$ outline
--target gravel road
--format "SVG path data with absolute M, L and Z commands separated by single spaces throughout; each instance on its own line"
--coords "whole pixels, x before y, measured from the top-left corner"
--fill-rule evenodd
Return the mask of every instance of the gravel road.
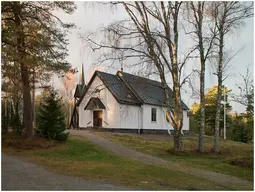
M 49 171 L 32 163 L 24 162 L 22 159 L 5 155 L 6 154 L 2 154 L 2 190 L 21 190 L 25 191 L 28 190 L 59 190 L 57 191 L 64 190 L 133 190 L 129 188 L 113 185 L 109 183 L 98 181 L 94 181 L 68 176 L 60 175 Z

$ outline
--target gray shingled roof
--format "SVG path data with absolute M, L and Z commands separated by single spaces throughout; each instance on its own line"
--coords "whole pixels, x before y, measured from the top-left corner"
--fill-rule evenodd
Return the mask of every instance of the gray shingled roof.
M 118 76 L 116 75 L 111 74 L 103 72 L 97 71 L 97 73 L 100 78 L 104 83 L 120 104 L 121 103 L 134 104 L 138 105 L 141 104 L 132 92 Z
M 99 98 L 95 97 L 91 97 L 89 101 L 85 107 L 84 110 L 88 110 L 99 109 L 105 109 L 105 106 Z
M 80 98 L 83 94 L 83 93 L 85 89 L 87 87 L 81 84 L 77 84 L 74 95 L 74 97 Z
M 163 106 L 165 105 L 164 102 L 164 94 L 163 89 L 160 82 L 148 79 L 130 74 L 118 71 L 120 72 L 117 72 L 121 74 L 123 79 L 127 84 L 131 86 L 132 89 L 136 92 L 138 96 L 142 99 L 143 103 L 147 104 Z M 186 104 L 182 101 L 182 108 L 186 110 L 188 110 L 189 109 Z M 168 87 L 169 98 L 172 98 L 172 90 Z M 172 102 L 171 105 L 172 107 Z
M 148 104 L 160 106 L 164 106 L 164 96 L 162 87 L 160 82 L 148 79 L 130 74 L 118 71 L 116 75 L 98 71 L 96 71 L 93 77 L 97 74 L 119 103 L 126 104 L 139 105 L 143 104 Z M 186 104 L 182 101 L 182 107 L 185 111 L 189 109 Z M 172 91 L 168 86 L 169 98 L 172 98 Z M 82 99 L 86 93 L 86 90 L 83 95 L 78 103 L 80 103 Z M 117 75 L 121 75 L 120 77 Z

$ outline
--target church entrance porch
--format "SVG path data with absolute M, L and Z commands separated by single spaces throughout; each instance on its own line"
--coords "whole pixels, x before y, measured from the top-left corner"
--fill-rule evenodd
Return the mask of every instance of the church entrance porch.
M 93 112 L 93 127 L 102 127 L 103 117 L 103 110 L 105 110 L 106 109 L 104 104 L 102 102 L 98 97 L 91 97 L 86 106 L 84 109 L 85 110 L 91 110 L 89 111 Z

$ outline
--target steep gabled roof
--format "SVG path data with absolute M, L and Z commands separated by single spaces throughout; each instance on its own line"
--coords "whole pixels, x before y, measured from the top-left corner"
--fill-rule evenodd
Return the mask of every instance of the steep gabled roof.
M 104 84 L 112 94 L 119 103 L 123 104 L 140 105 L 141 103 L 135 96 L 132 92 L 126 85 L 118 76 L 111 74 L 103 72 L 97 71 L 95 71 L 86 88 L 81 98 L 78 102 L 77 104 L 79 107 L 79 105 L 86 94 L 86 93 L 96 76 L 97 76 L 101 79 Z
M 127 103 L 132 104 L 137 104 L 137 105 L 141 104 L 134 94 L 133 93 L 121 79 L 116 75 L 111 74 L 103 72 L 97 71 L 97 73 L 100 78 L 113 95 L 117 100 L 118 102 L 123 104 Z
M 79 79 L 80 79 L 79 82 L 80 83 L 76 85 L 76 87 L 74 95 L 75 98 L 79 98 L 83 95 L 83 91 L 84 92 L 86 87 L 84 73 L 84 69 L 83 64 L 82 62 L 82 67 Z
M 81 84 L 77 84 L 76 87 L 74 95 L 74 97 L 79 98 L 81 97 L 84 91 L 86 86 L 85 86 Z
M 105 106 L 99 98 L 95 97 L 91 97 L 84 109 L 85 110 L 101 109 L 105 109 Z
M 160 82 L 141 77 L 126 73 L 119 71 L 118 70 L 117 74 L 127 85 L 135 94 L 139 99 L 143 101 L 143 103 L 152 105 L 165 106 L 164 97 L 164 92 Z M 182 107 L 185 111 L 189 109 L 186 104 L 182 101 Z M 172 98 L 172 90 L 167 86 L 169 97 L 170 98 Z M 171 101 L 169 105 L 173 106 Z
M 118 71 L 116 75 L 98 71 L 96 71 L 93 75 L 86 89 L 78 103 L 79 105 L 86 93 L 90 85 L 94 79 L 96 75 L 98 76 L 116 99 L 119 103 L 136 105 L 147 104 L 161 106 L 165 106 L 164 101 L 164 95 L 162 87 L 160 82 L 148 79 L 130 74 Z M 182 107 L 185 111 L 189 109 L 186 104 L 182 101 Z M 172 90 L 168 87 L 169 98 L 172 98 Z M 172 103 L 171 104 L 172 107 Z

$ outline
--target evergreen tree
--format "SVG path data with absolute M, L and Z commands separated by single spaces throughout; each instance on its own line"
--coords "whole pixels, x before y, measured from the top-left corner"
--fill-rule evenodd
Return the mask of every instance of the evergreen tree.
M 1 45 L 2 53 L 1 58 L 3 77 L 10 78 L 20 78 L 19 83 L 22 87 L 23 101 L 23 110 L 24 114 L 23 119 L 26 137 L 31 137 L 33 133 L 33 125 L 31 95 L 30 96 L 31 86 L 31 79 L 34 75 L 36 79 L 40 79 L 43 77 L 48 77 L 53 72 L 66 72 L 70 67 L 70 63 L 66 61 L 67 53 L 67 46 L 68 42 L 67 35 L 68 30 L 74 27 L 74 24 L 64 22 L 55 15 L 57 11 L 62 11 L 68 14 L 72 14 L 76 8 L 75 2 L 47 1 L 6 1 L 1 3 L 1 22 L 2 40 Z M 19 74 L 17 77 L 14 72 Z
M 64 132 L 66 128 L 64 116 L 63 112 L 61 110 L 62 105 L 61 104 L 61 100 L 58 96 L 57 92 L 54 89 L 50 90 L 50 94 L 47 96 L 45 98 L 40 104 L 38 111 L 37 117 L 38 127 L 36 131 L 36 133 L 45 138 L 51 140 L 56 140 L 63 141 L 67 139 L 68 135 L 68 133 L 64 133 Z
M 253 140 L 254 128 L 254 120 L 253 115 L 252 117 L 248 118 L 248 120 L 246 124 L 247 124 L 246 127 L 247 125 L 248 132 L 249 138 L 248 136 L 249 140 Z
M 246 124 L 241 123 L 237 123 L 239 124 L 234 125 L 232 132 L 232 140 L 241 142 L 248 143 L 249 139 L 249 131 L 245 125 Z
M 231 138 L 232 140 L 246 143 L 253 139 L 253 125 L 254 125 L 253 121 L 253 117 L 251 117 L 249 113 L 247 114 L 243 113 L 245 114 L 236 114 L 233 118 L 233 122 L 231 125 L 232 130 L 231 131 Z

